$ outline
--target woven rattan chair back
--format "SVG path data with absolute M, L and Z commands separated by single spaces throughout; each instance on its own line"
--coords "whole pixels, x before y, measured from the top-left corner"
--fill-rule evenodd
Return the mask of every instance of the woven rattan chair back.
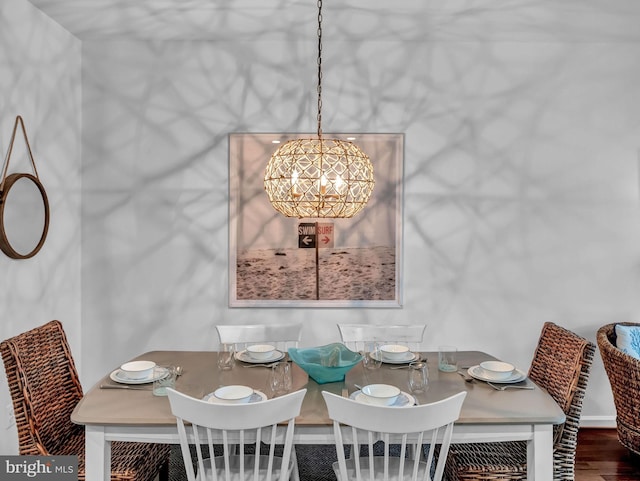
M 528 374 L 531 380 L 546 390 L 563 410 L 566 417 L 565 424 L 555 426 L 554 441 L 554 456 L 559 460 L 570 457 L 572 465 L 574 459 L 581 412 L 596 346 L 592 343 L 572 332 L 551 322 L 546 322 L 543 327 L 537 347 Z
M 620 324 L 628 326 L 636 326 L 640 328 L 640 324 L 627 322 L 605 324 L 597 332 L 597 342 L 602 359 L 612 390 L 616 412 L 616 420 L 617 432 L 620 443 L 634 453 L 640 455 L 640 361 L 617 348 L 617 337 L 615 329 L 616 324 Z
M 595 351 L 595 345 L 582 337 L 554 323 L 547 322 L 543 326 L 528 374 L 531 380 L 547 391 L 563 410 L 566 416 L 565 424 L 554 427 L 554 438 L 553 463 L 554 480 L 574 480 L 575 456 L 580 415 Z M 520 480 L 527 479 L 526 442 L 506 442 L 457 445 L 451 447 L 447 470 L 447 478 L 454 480 Z
M 71 422 L 70 415 L 82 396 L 83 392 L 62 324 L 55 320 L 1 342 L 0 348 L 13 405 L 18 434 L 19 450 L 20 455 L 78 455 L 79 479 L 84 480 L 84 427 Z M 168 446 L 137 443 L 112 443 L 112 479 L 151 481 L 160 471 L 164 479 L 168 478 L 167 464 L 170 452 Z
M 366 405 L 337 395 L 324 390 L 322 394 L 327 405 L 329 417 L 333 420 L 334 435 L 338 460 L 332 465 L 338 481 L 368 481 L 372 480 L 385 481 L 440 481 L 443 475 L 446 457 L 450 444 L 455 422 L 458 418 L 467 392 L 461 392 L 439 401 L 405 409 L 383 406 Z M 375 446 L 380 440 L 383 444 L 381 455 L 376 453 Z M 349 446 L 352 454 L 350 459 L 346 459 L 345 450 Z M 391 455 L 391 444 L 399 452 L 399 456 Z M 361 456 L 361 448 L 366 448 L 368 456 Z M 426 450 L 424 460 L 420 460 L 423 446 Z M 435 455 L 439 449 L 440 456 Z
M 68 439 L 83 431 L 83 427 L 72 423 L 70 419 L 71 413 L 83 395 L 74 362 L 70 353 L 66 337 L 59 322 L 53 321 L 42 326 L 2 342 L 0 346 L 10 392 L 13 402 L 19 441 L 19 451 L 21 455 L 45 455 L 62 452 Z M 60 433 L 68 433 L 61 437 Z

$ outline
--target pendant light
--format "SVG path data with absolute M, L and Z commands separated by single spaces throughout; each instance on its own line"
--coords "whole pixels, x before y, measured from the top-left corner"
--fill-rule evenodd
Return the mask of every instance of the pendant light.
M 277 211 L 288 217 L 307 218 L 351 218 L 363 209 L 370 197 L 374 186 L 373 167 L 368 156 L 353 142 L 333 138 L 323 139 L 321 122 L 322 118 L 322 0 L 318 0 L 317 113 L 317 138 L 307 138 L 291 140 L 281 145 L 272 155 L 265 170 L 264 186 L 270 202 Z

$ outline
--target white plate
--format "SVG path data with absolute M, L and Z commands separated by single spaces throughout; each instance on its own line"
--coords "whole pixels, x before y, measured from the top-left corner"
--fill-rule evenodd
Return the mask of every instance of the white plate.
M 169 373 L 168 369 L 164 368 L 165 367 L 156 366 L 153 371 L 151 375 L 145 378 L 139 379 L 131 379 L 127 377 L 123 374 L 122 370 L 118 368 L 110 374 L 110 378 L 115 382 L 126 384 L 141 384 L 150 383 L 157 379 L 161 379 L 167 376 Z
M 478 365 L 468 368 L 468 374 L 474 378 L 482 381 L 494 383 L 498 384 L 509 383 L 515 383 L 519 382 L 523 380 L 527 377 L 525 373 L 517 369 L 515 371 L 510 377 L 501 380 L 497 380 L 484 376 L 482 372 L 484 370 Z
M 417 360 L 421 357 L 418 354 L 411 352 L 407 352 L 403 357 L 399 359 L 393 360 L 386 358 L 379 353 L 375 352 L 371 352 L 369 356 L 378 361 L 382 361 L 383 363 L 394 364 L 404 364 L 412 362 Z
M 410 407 L 415 405 L 415 398 L 411 395 L 405 392 L 401 391 L 401 393 L 393 404 L 383 407 Z M 349 397 L 351 399 L 364 404 L 375 405 L 368 401 L 366 395 L 359 390 L 352 393 Z
M 240 360 L 240 361 L 248 363 L 261 363 L 259 364 L 275 362 L 282 359 L 285 355 L 283 352 L 276 350 L 272 352 L 271 356 L 265 359 L 256 359 L 250 356 L 250 354 L 245 350 L 240 351 L 235 354 L 236 359 Z
M 267 400 L 267 396 L 260 391 L 254 390 L 254 392 L 249 399 L 248 403 L 252 403 L 259 402 Z M 228 402 L 219 402 L 218 398 L 212 392 L 203 397 L 203 400 L 212 403 L 230 405 Z M 241 404 L 235 404 L 238 405 L 243 405 Z

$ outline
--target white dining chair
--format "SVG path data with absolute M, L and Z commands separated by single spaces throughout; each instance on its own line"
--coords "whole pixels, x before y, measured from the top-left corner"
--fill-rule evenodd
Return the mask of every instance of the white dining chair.
M 338 481 L 356 480 L 367 481 L 374 479 L 378 481 L 422 481 L 426 480 L 441 481 L 443 474 L 454 427 L 454 423 L 459 417 L 462 405 L 466 396 L 466 392 L 461 392 L 439 401 L 423 405 L 403 408 L 369 405 L 324 391 L 322 393 L 328 409 L 329 416 L 332 420 L 338 461 L 332 464 Z M 381 440 L 384 444 L 382 455 L 374 455 L 374 444 Z M 392 456 L 390 447 L 393 443 L 395 450 L 399 450 L 399 456 Z M 346 458 L 345 449 L 349 445 L 351 449 L 351 458 Z M 366 446 L 368 456 L 361 456 L 361 446 Z
M 168 387 L 167 391 L 172 413 L 176 416 L 179 438 L 188 481 L 284 481 L 299 479 L 295 454 L 292 449 L 295 419 L 299 414 L 306 389 L 301 390 L 262 402 L 238 404 L 219 404 L 197 399 Z M 190 444 L 194 445 L 197 459 L 197 477 L 193 465 L 190 448 Z M 222 445 L 222 455 L 214 456 L 214 445 Z M 206 445 L 211 456 L 205 459 L 201 445 Z M 275 452 L 276 445 L 283 445 L 282 453 L 276 457 Z
M 217 325 L 216 328 L 220 343 L 231 344 L 235 344 L 236 352 L 245 349 L 247 345 L 259 343 L 270 343 L 283 352 L 287 352 L 289 347 L 297 347 L 300 341 L 302 329 L 302 324 L 297 324 L 279 324 L 269 325 L 263 324 L 241 325 Z
M 426 324 L 400 325 L 382 325 L 360 324 L 337 324 L 338 329 L 343 343 L 350 349 L 356 351 L 360 351 L 365 349 L 365 344 L 369 342 L 402 344 L 407 346 L 412 350 L 419 350 L 423 340 Z

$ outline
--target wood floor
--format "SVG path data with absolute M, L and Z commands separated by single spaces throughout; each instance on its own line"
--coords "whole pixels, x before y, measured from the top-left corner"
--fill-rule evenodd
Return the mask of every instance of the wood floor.
M 576 481 L 640 481 L 640 457 L 632 457 L 627 449 L 621 446 L 617 438 L 615 429 L 592 429 L 586 428 L 579 431 L 576 459 Z

